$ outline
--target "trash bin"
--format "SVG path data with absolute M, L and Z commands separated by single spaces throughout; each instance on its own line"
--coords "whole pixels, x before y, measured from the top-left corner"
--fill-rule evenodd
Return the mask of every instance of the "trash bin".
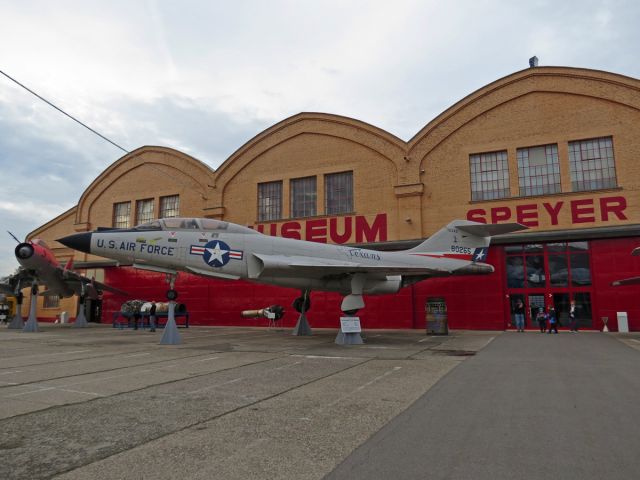
M 428 299 L 425 305 L 426 315 L 426 331 L 427 335 L 448 335 L 448 326 L 446 302 L 445 302 L 444 298 L 437 298 L 433 297 Z

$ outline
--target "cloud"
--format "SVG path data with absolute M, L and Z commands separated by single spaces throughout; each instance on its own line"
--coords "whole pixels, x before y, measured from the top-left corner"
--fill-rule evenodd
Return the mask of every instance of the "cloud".
M 157 0 L 143 2 L 76 0 L 1 2 L 3 19 L 0 31 L 0 68 L 129 151 L 144 145 L 165 145 L 185 152 L 215 168 L 246 141 L 278 121 L 302 111 L 318 111 L 344 115 L 368 122 L 407 140 L 441 112 L 475 90 L 503 76 L 527 67 L 528 57 L 538 55 L 541 65 L 562 65 L 606 70 L 640 78 L 635 46 L 640 44 L 640 33 L 635 24 L 640 14 L 640 4 L 630 0 L 594 0 L 558 2 L 538 0 L 524 4 L 498 0 L 466 0 L 455 2 L 400 0 L 393 2 L 372 0 L 301 2 L 291 0 L 220 2 L 193 0 L 187 3 Z M 124 154 L 4 78 L 0 77 L 0 165 L 4 174 L 0 196 L 0 225 L 23 236 L 74 204 L 93 179 Z M 0 276 L 14 265 L 12 242 L 0 236 Z

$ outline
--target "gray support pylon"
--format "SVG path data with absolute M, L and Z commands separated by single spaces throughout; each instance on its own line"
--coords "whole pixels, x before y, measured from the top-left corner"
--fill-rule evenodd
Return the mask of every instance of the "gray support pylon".
M 85 311 L 85 304 L 81 302 L 78 314 L 76 318 L 73 327 L 78 328 L 86 327 L 88 326 L 88 322 L 86 318 Z
M 22 310 L 22 303 L 20 302 L 21 303 L 17 303 L 16 310 L 16 312 L 12 320 L 9 324 L 7 328 L 12 329 L 23 329 L 24 327 L 24 323 L 21 312 Z
M 23 328 L 23 332 L 37 332 L 39 331 L 37 319 L 37 294 L 38 292 L 36 284 L 32 289 L 31 297 L 30 302 L 30 310 L 28 319 L 26 323 Z
M 360 333 L 356 332 L 352 333 L 344 333 L 341 331 L 339 331 L 334 342 L 339 345 L 357 345 L 364 344 L 363 340 Z
M 312 332 L 311 328 L 307 320 L 304 310 L 300 314 L 297 323 L 292 332 L 292 335 L 299 336 L 311 336 Z
M 160 343 L 166 345 L 174 345 L 182 343 L 181 336 L 178 330 L 177 325 L 175 319 L 175 301 L 170 301 L 168 309 L 168 319 L 166 324 L 164 330 Z

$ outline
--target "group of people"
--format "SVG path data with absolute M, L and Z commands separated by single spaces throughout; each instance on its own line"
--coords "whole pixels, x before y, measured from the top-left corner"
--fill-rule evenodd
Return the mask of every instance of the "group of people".
M 547 312 L 543 307 L 539 307 L 534 319 L 538 324 L 541 333 L 547 332 L 549 334 L 553 333 L 557 334 L 558 330 L 559 320 L 554 307 L 550 306 Z M 525 318 L 525 307 L 521 299 L 518 299 L 514 307 L 514 319 L 516 328 L 518 332 L 524 332 Z M 569 311 L 569 326 L 572 333 L 578 333 L 578 322 L 576 316 L 576 309 L 575 302 L 571 300 Z
M 155 332 L 156 328 L 156 311 L 157 307 L 155 302 L 151 302 L 151 305 L 149 309 L 149 332 Z M 133 326 L 134 330 L 138 330 L 139 323 L 142 317 L 141 313 L 138 311 L 133 314 L 134 322 Z

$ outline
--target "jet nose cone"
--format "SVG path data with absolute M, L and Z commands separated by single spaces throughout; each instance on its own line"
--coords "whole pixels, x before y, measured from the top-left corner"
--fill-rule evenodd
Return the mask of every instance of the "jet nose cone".
M 70 248 L 87 253 L 91 253 L 91 242 L 92 232 L 87 232 L 85 233 L 79 233 L 68 236 L 57 240 L 57 241 Z

